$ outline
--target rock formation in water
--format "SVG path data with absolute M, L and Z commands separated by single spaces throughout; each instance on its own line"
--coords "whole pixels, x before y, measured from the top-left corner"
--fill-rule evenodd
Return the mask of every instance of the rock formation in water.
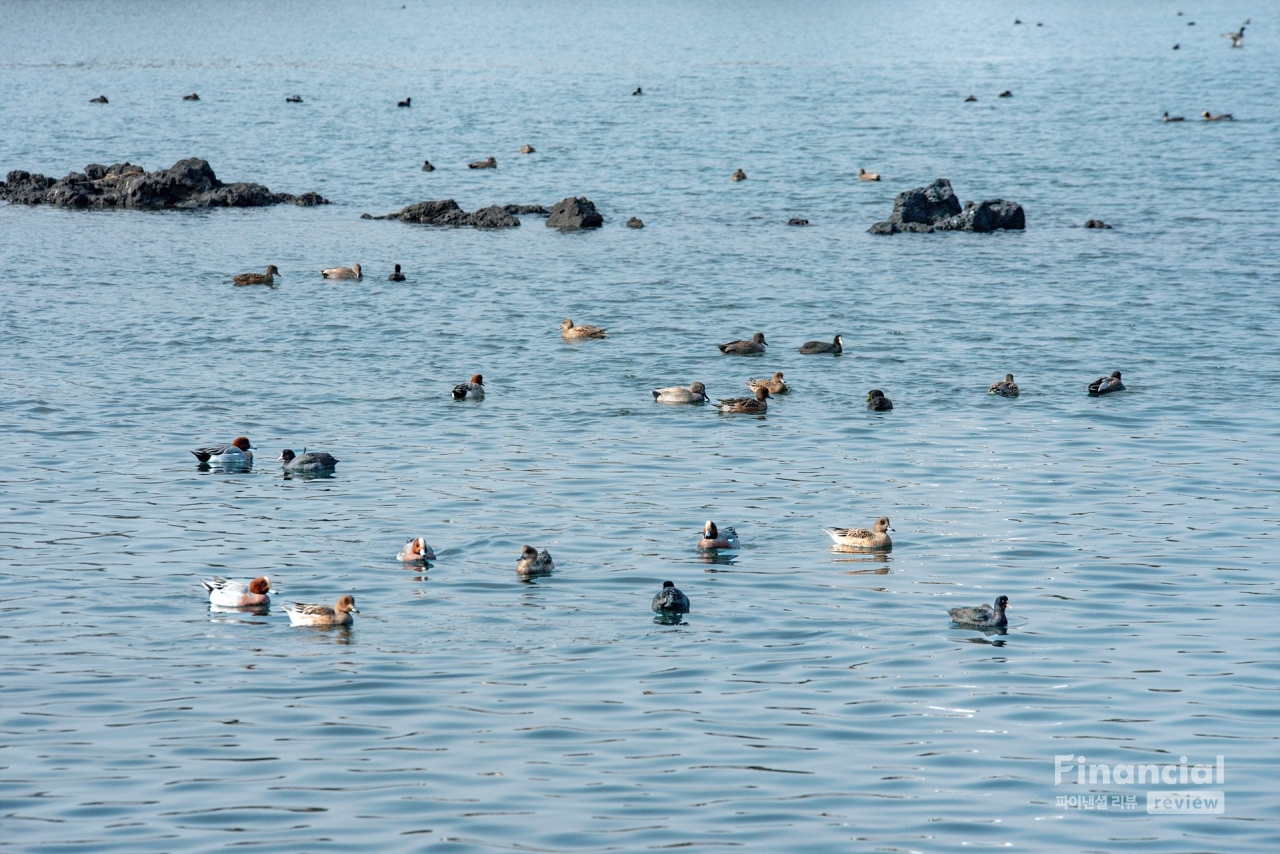
M 969 203 L 962 209 L 948 179 L 937 179 L 927 187 L 913 189 L 899 194 L 895 199 L 893 212 L 888 220 L 874 224 L 868 231 L 874 234 L 893 234 L 901 232 L 967 231 L 985 233 L 1000 229 L 1025 230 L 1025 216 L 1022 206 L 1015 202 L 997 199 L 984 201 L 979 204 Z
M 127 163 L 105 166 L 90 163 L 83 173 L 73 173 L 59 180 L 18 170 L 9 172 L 6 181 L 0 183 L 0 198 L 13 204 L 44 204 L 75 209 L 194 209 L 220 207 L 256 207 L 287 203 L 305 206 L 328 204 L 327 200 L 312 191 L 296 196 L 286 193 L 272 193 L 267 187 L 253 183 L 225 184 L 219 181 L 206 160 L 188 157 L 166 170 L 147 172 L 140 167 Z
M 362 219 L 395 220 L 412 223 L 441 226 L 470 226 L 480 228 L 494 228 L 517 227 L 521 224 L 516 215 L 532 214 L 547 215 L 551 212 L 541 205 L 521 205 L 489 206 L 470 213 L 463 211 L 453 199 L 435 201 L 425 201 L 408 206 L 399 211 L 376 217 L 369 214 L 362 215 Z
M 555 205 L 546 223 L 547 226 L 566 230 L 574 230 L 588 228 L 599 228 L 603 223 L 603 218 L 591 201 L 584 197 L 569 197 Z

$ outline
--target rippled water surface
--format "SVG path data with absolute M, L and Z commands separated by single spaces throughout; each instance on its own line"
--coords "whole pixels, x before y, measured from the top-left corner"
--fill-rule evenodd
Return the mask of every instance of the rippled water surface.
M 1077 3 L 91 3 L 2 1 L 0 17 L 0 167 L 61 176 L 90 162 L 166 167 L 184 156 L 206 157 L 221 178 L 328 196 L 330 207 L 196 212 L 74 212 L 0 205 L 0 546 L 0 851 L 427 851 L 786 850 L 1259 851 L 1279 848 L 1280 623 L 1277 619 L 1277 339 L 1280 20 L 1262 4 Z M 1055 754 L 1104 763 L 1226 760 L 1224 816 L 1148 816 L 1144 786 L 1053 784 Z M 868 236 L 899 191 L 947 176 L 962 199 L 1015 198 L 1028 211 L 1026 233 Z M 606 216 L 599 232 L 561 235 L 532 215 L 510 231 L 439 230 L 361 218 L 427 199 L 550 205 L 569 195 L 589 196 Z M 700 380 L 719 398 L 780 369 L 794 388 L 760 419 L 652 403 L 650 389 Z M 267 615 L 211 612 L 198 580 L 268 574 L 279 590 Z M 279 605 L 353 593 L 360 611 L 351 630 L 292 629 Z M 887 558 L 833 553 L 821 526 L 865 524 L 890 516 L 895 546 Z M 200 472 L 187 449 L 243 435 L 259 449 L 252 472 Z M 958 629 L 945 609 L 1005 595 L 1014 603 L 1007 636 Z M 285 480 L 272 460 L 304 445 L 339 457 L 336 477 Z M 742 552 L 710 562 L 692 548 L 706 518 L 738 527 Z M 676 626 L 655 621 L 648 600 L 669 578 L 692 598 L 692 613 Z M 525 542 L 553 552 L 554 575 L 520 584 L 513 565 Z M 1137 810 L 1073 810 L 1057 797 L 1136 793 Z M 762 358 L 721 357 L 713 345 L 762 330 L 772 346 Z M 430 570 L 402 568 L 392 557 L 416 533 L 439 553 Z M 562 317 L 609 327 L 609 339 L 566 345 L 556 331 Z M 275 263 L 284 274 L 277 288 L 233 288 L 229 276 Z M 479 371 L 490 393 L 483 402 L 449 400 L 449 388 Z M 1086 382 L 1118 368 L 1130 390 L 1091 400 Z M 361 283 L 321 281 L 317 269 L 357 261 L 370 275 Z M 844 357 L 800 357 L 798 344 L 839 334 Z M 1163 110 L 1193 118 L 1205 109 L 1234 113 L 1234 123 L 1160 123 Z M 875 386 L 896 402 L 891 414 L 868 414 L 861 400 Z M 1008 371 L 1024 390 L 1018 401 L 984 393 Z M 1218 36 L 1252 17 L 1242 50 Z M 464 164 L 491 155 L 500 168 L 475 173 Z

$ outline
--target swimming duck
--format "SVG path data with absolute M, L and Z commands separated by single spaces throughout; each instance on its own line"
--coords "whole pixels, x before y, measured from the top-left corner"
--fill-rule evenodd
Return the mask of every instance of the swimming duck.
M 1003 98 L 1008 98 L 1013 96 L 1013 94 L 1010 90 L 1002 91 L 998 97 Z
M 560 326 L 561 336 L 566 340 L 572 340 L 594 338 L 607 338 L 605 329 L 590 325 L 576 326 L 571 319 L 564 319 Z
M 108 104 L 109 102 L 105 95 L 101 95 L 91 100 L 90 99 L 90 103 L 97 104 Z
M 1095 396 L 1125 390 L 1125 387 L 1121 380 L 1121 371 L 1115 371 L 1108 377 L 1103 377 L 1090 383 L 1088 387 L 1088 391 L 1091 396 Z
M 485 394 L 482 375 L 478 374 L 473 376 L 469 382 L 460 383 L 453 388 L 452 393 L 453 400 L 462 400 L 468 397 L 478 400 L 484 398 Z
M 1015 382 L 1012 374 L 1006 374 L 1004 379 L 993 383 L 990 387 L 988 393 L 1008 397 L 1017 397 L 1020 393 L 1019 389 Z
M 397 560 L 404 562 L 420 562 L 436 560 L 436 556 L 432 548 L 426 543 L 423 537 L 408 540 L 397 556 Z
M 200 463 L 212 463 L 222 465 L 247 465 L 252 463 L 253 456 L 249 439 L 243 436 L 235 439 L 231 444 L 205 447 L 196 449 L 191 451 L 197 458 Z
M 709 399 L 706 392 L 705 385 L 701 382 L 693 382 L 688 388 L 682 387 L 672 387 L 652 390 L 654 400 L 658 402 L 680 404 L 699 404 L 706 403 Z
M 516 570 L 518 577 L 528 577 L 549 574 L 554 568 L 553 561 L 548 551 L 544 549 L 540 554 L 533 546 L 525 545 L 522 549 Z
M 1180 43 L 1176 43 L 1173 47 L 1172 45 L 1172 50 L 1179 50 L 1180 48 Z
M 361 265 L 356 263 L 349 267 L 329 268 L 321 270 L 322 277 L 329 279 L 362 279 Z
M 270 581 L 267 576 L 257 577 L 248 582 L 229 580 L 216 575 L 212 579 L 200 581 L 208 593 L 210 604 L 221 607 L 256 607 L 269 604 Z
M 784 379 L 783 372 L 779 371 L 774 374 L 772 378 L 759 380 L 751 378 L 746 381 L 747 387 L 753 391 L 755 391 L 762 387 L 768 389 L 772 395 L 787 393 L 789 389 Z
M 470 169 L 474 169 L 497 168 L 497 164 L 495 156 L 488 159 L 469 163 L 468 165 Z
M 348 594 L 340 597 L 334 607 L 318 604 L 304 604 L 298 603 L 286 604 L 282 607 L 288 615 L 292 625 L 313 626 L 350 626 L 353 622 L 352 614 L 360 612 L 356 609 L 353 596 Z
M 200 99 L 198 94 L 193 92 L 193 93 L 183 96 L 183 101 L 199 101 Z
M 888 399 L 880 389 L 873 389 L 868 394 L 866 400 L 868 409 L 875 411 L 888 411 L 893 409 L 893 405 L 890 399 Z
M 283 470 L 287 472 L 309 473 L 332 472 L 339 461 L 326 452 L 308 452 L 304 449 L 302 455 L 296 455 L 291 449 L 284 449 L 277 461 L 282 463 Z
M 1001 595 L 994 601 L 994 608 L 985 604 L 975 607 L 960 607 L 948 609 L 949 615 L 955 623 L 964 626 L 987 628 L 1006 627 L 1008 622 L 1005 612 L 1009 606 L 1008 596 Z
M 832 342 L 814 341 L 807 342 L 800 347 L 799 352 L 804 355 L 823 354 L 830 353 L 839 356 L 842 352 L 842 336 L 837 334 L 834 338 Z
M 975 95 L 970 94 L 965 100 L 964 98 L 965 102 L 975 102 L 978 100 Z
M 637 229 L 645 227 L 643 221 L 638 217 L 632 216 L 626 222 L 626 227 Z
M 427 160 L 424 160 L 423 165 L 420 171 L 427 172 L 435 171 L 435 167 Z
M 745 180 L 747 179 L 747 174 L 741 169 L 737 169 L 731 177 L 731 181 L 735 182 Z
M 738 537 L 733 527 L 720 528 L 712 521 L 708 520 L 704 526 L 702 539 L 698 543 L 697 548 L 703 550 L 737 550 L 740 545 Z
M 651 605 L 652 610 L 657 613 L 669 613 L 680 614 L 689 613 L 690 608 L 689 599 L 685 594 L 675 587 L 673 582 L 665 581 L 660 592 L 654 595 Z
M 405 99 L 397 103 L 397 107 L 407 108 L 411 106 L 411 97 L 406 97 Z
M 867 172 L 864 168 L 859 168 L 859 172 L 858 179 L 861 181 L 880 181 L 881 177 L 879 173 Z
M 1165 122 L 1181 122 L 1185 120 L 1185 117 L 1179 116 L 1172 116 L 1166 111 L 1163 115 L 1162 120 Z
M 388 281 L 397 281 L 395 282 L 405 281 L 405 277 L 401 270 L 401 264 L 394 264 L 394 270 L 388 277 Z
M 1238 31 L 1234 32 L 1223 33 L 1222 36 L 1228 38 L 1232 41 L 1231 48 L 1241 48 L 1244 34 L 1245 26 L 1242 25 Z
M 264 284 L 267 285 L 273 285 L 273 277 L 281 274 L 275 265 L 269 265 L 266 269 L 266 274 L 247 273 L 234 276 L 233 281 L 235 285 L 240 286 Z
M 642 87 L 637 87 L 635 91 L 631 94 L 634 96 L 639 96 L 643 94 L 642 89 Z
M 1228 113 L 1220 114 L 1212 114 L 1207 110 L 1202 112 L 1202 116 L 1205 121 L 1211 122 L 1233 120 L 1233 115 Z
M 892 550 L 892 542 L 887 532 L 890 528 L 889 518 L 881 516 L 874 524 L 874 530 L 869 530 L 857 528 L 843 528 L 823 529 L 833 540 L 838 546 L 886 551 Z
M 754 334 L 750 341 L 738 340 L 717 346 L 722 354 L 737 355 L 748 355 L 763 354 L 767 347 L 764 334 L 759 332 Z
M 723 399 L 718 402 L 718 410 L 725 413 L 766 414 L 768 406 L 766 400 L 772 395 L 768 388 L 763 386 L 756 389 L 754 398 L 737 398 Z
M 520 154 L 529 154 L 536 153 L 536 149 L 532 145 L 526 144 L 520 150 Z
M 285 101 L 288 103 L 302 103 L 303 100 L 301 96 L 294 94 L 286 97 Z

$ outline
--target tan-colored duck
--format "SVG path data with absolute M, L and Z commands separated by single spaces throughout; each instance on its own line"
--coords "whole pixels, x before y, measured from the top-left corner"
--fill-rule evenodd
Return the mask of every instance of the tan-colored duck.
M 526 144 L 520 150 L 520 154 L 529 154 L 536 153 L 536 149 L 532 145 Z
M 858 180 L 863 181 L 880 181 L 881 177 L 879 173 L 869 172 L 862 168 L 859 168 Z
M 1204 120 L 1210 122 L 1225 121 L 1229 121 L 1233 120 L 1233 115 L 1228 113 L 1216 114 L 1212 114 L 1207 110 L 1202 112 L 1202 116 Z
M 575 325 L 571 319 L 565 318 L 560 325 L 560 330 L 563 340 L 578 340 L 594 338 L 607 338 L 606 329 L 590 325 Z
M 545 549 L 540 553 L 530 545 L 524 545 L 517 565 L 516 572 L 519 577 L 529 577 L 549 574 L 554 568 L 554 564 L 549 552 Z
M 997 381 L 990 386 L 988 393 L 1006 397 L 1015 397 L 1019 396 L 1020 392 L 1012 374 L 1006 374 L 1003 380 Z
M 823 529 L 839 547 L 886 551 L 892 549 L 892 542 L 887 532 L 890 528 L 889 518 L 881 516 L 874 524 L 874 530 L 855 528 L 843 528 Z
M 755 355 L 765 353 L 767 345 L 764 334 L 759 332 L 754 334 L 750 341 L 738 340 L 724 344 L 717 345 L 722 354 L 735 355 Z
M 497 162 L 495 157 L 489 157 L 488 159 L 469 163 L 468 165 L 470 169 L 476 169 L 497 168 Z
M 327 627 L 328 626 L 350 626 L 353 622 L 352 613 L 359 613 L 355 606 L 354 597 L 348 594 L 340 597 L 334 607 L 318 604 L 304 604 L 300 603 L 286 604 L 282 607 L 288 615 L 292 625 Z
M 248 273 L 244 274 L 240 274 L 233 277 L 234 284 L 238 286 L 255 285 L 273 285 L 273 277 L 281 275 L 278 269 L 275 265 L 269 265 L 266 269 L 265 274 Z
M 746 384 L 753 392 L 761 388 L 767 388 L 772 395 L 787 393 L 789 389 L 784 379 L 783 372 L 777 371 L 770 379 L 758 379 L 752 378 L 747 380 Z
M 720 400 L 718 404 L 719 411 L 726 413 L 765 414 L 768 408 L 767 401 L 771 394 L 767 387 L 760 387 L 755 390 L 755 396 L 751 398 L 733 398 Z
M 322 276 L 327 279 L 362 279 L 361 265 L 356 263 L 349 267 L 328 268 L 320 271 Z
M 733 173 L 731 177 L 731 181 L 736 182 L 748 179 L 747 176 L 743 169 L 738 169 Z
M 694 382 L 688 387 L 671 387 L 653 390 L 652 393 L 655 401 L 664 403 L 681 404 L 700 404 L 705 403 L 709 400 L 705 386 L 702 382 Z

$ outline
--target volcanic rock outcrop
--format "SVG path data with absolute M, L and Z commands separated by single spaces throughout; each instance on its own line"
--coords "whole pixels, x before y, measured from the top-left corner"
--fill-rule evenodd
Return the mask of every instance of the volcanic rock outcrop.
M 903 232 L 965 231 L 986 233 L 1001 229 L 1025 230 L 1025 214 L 1021 205 L 1015 202 L 998 199 L 984 201 L 979 204 L 969 203 L 962 208 L 947 179 L 938 179 L 926 187 L 913 189 L 899 194 L 895 199 L 893 212 L 888 220 L 874 224 L 868 231 L 874 234 L 892 234 Z

